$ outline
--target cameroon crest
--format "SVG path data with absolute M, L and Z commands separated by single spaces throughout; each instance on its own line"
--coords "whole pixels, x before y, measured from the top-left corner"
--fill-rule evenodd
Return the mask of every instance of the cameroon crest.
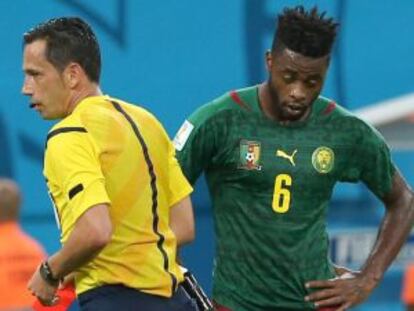
M 312 157 L 312 164 L 313 166 L 319 173 L 324 174 L 329 173 L 332 169 L 334 165 L 334 154 L 333 150 L 327 147 L 323 146 L 322 146 L 320 147 L 319 147 L 313 152 Z
M 261 170 L 260 160 L 261 150 L 261 146 L 260 142 L 254 141 L 241 140 L 240 143 L 240 160 L 238 168 L 249 170 Z

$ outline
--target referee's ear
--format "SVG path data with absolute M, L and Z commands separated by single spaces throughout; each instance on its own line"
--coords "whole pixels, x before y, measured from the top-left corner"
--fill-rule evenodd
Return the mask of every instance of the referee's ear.
M 75 62 L 70 62 L 66 67 L 62 73 L 64 82 L 66 86 L 67 86 L 71 89 L 75 89 L 77 88 L 84 83 L 88 79 L 83 69 L 79 64 Z

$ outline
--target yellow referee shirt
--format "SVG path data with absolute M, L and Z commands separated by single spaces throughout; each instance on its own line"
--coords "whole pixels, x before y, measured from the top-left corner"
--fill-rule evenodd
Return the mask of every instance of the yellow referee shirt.
M 71 114 L 53 127 L 47 138 L 44 165 L 44 172 L 51 197 L 54 202 L 57 220 L 61 230 L 61 242 L 65 243 L 69 236 L 77 219 L 89 208 L 97 204 L 106 203 L 110 205 L 109 211 L 113 227 L 112 240 L 93 260 L 79 269 L 76 275 L 76 290 L 78 294 L 105 284 L 120 284 L 152 294 L 170 297 L 183 276 L 176 262 L 176 239 L 169 225 L 169 217 L 170 207 L 190 194 L 192 189 L 183 175 L 175 157 L 174 149 L 166 132 L 157 119 L 144 109 L 106 96 L 96 96 L 83 99 Z

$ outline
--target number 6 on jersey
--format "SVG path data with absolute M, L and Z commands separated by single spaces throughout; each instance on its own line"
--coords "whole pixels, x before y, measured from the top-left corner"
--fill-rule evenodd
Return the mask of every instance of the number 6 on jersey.
M 290 175 L 286 174 L 280 174 L 276 176 L 275 180 L 273 197 L 272 206 L 273 210 L 277 213 L 285 213 L 289 210 L 290 206 L 291 194 L 289 188 L 292 184 L 292 179 Z

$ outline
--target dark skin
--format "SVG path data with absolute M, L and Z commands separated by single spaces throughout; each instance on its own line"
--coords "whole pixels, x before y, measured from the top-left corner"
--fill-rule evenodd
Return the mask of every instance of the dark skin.
M 288 49 L 284 49 L 279 51 L 267 52 L 266 57 L 266 63 L 269 74 L 269 80 L 261 85 L 259 91 L 259 95 L 262 108 L 264 112 L 269 118 L 286 124 L 292 122 L 305 120 L 311 112 L 312 103 L 320 93 L 322 88 L 329 62 L 329 56 L 325 56 L 320 58 L 313 58 L 305 57 Z
M 408 305 L 406 310 L 409 311 L 414 311 L 414 305 Z
M 368 258 L 359 273 L 349 274 L 350 278 L 337 278 L 333 280 L 311 281 L 305 285 L 309 288 L 319 289 L 319 290 L 307 296 L 307 300 L 314 302 L 317 307 L 338 305 L 337 311 L 343 311 L 364 301 L 379 283 L 387 269 L 399 251 L 407 237 L 411 229 L 414 218 L 414 214 L 413 193 L 397 170 L 393 178 L 392 189 L 382 200 L 386 209 L 379 231 L 376 242 Z
M 346 269 L 341 270 L 337 269 L 338 277 L 330 280 L 311 280 L 304 285 L 308 288 L 315 290 L 303 299 L 314 303 L 316 307 L 336 307 L 336 311 L 344 311 L 364 301 L 379 283 L 387 269 L 400 250 L 410 231 L 414 220 L 414 197 L 412 191 L 398 171 L 394 173 L 391 191 L 382 198 L 386 211 L 379 229 L 376 242 L 367 260 L 359 272 L 353 272 Z M 311 111 L 313 102 L 321 92 L 329 62 L 329 56 L 317 58 L 309 58 L 285 48 L 266 53 L 266 62 L 269 75 L 268 81 L 259 86 L 259 97 L 262 108 L 266 116 L 283 124 L 306 120 Z

